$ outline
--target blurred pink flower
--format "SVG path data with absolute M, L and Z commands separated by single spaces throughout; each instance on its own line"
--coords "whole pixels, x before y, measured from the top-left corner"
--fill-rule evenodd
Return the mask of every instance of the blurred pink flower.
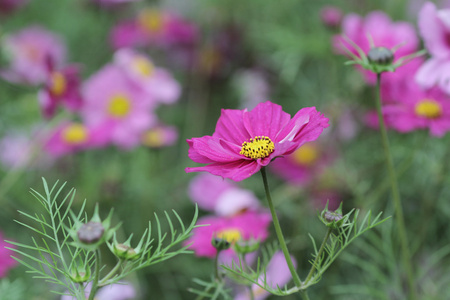
M 109 128 L 105 127 L 97 127 L 87 126 L 80 123 L 62 122 L 54 131 L 50 133 L 44 147 L 47 152 L 55 157 L 91 148 L 103 147 L 109 140 Z
M 342 12 L 338 7 L 332 6 L 324 6 L 320 11 L 320 16 L 322 23 L 326 26 L 330 28 L 335 28 L 339 26 L 341 22 L 343 16 Z
M 225 217 L 209 216 L 203 217 L 198 220 L 197 225 L 209 224 L 209 226 L 198 227 L 193 230 L 193 234 L 185 244 L 192 244 L 189 248 L 193 250 L 197 256 L 203 256 L 213 258 L 218 251 L 212 246 L 211 241 L 215 236 L 226 240 L 232 244 L 239 240 L 245 240 L 255 239 L 263 241 L 269 236 L 268 227 L 272 220 L 269 213 L 258 213 L 249 211 L 229 218 Z M 231 247 L 230 249 L 222 251 L 228 255 L 232 256 L 235 252 Z
M 253 109 L 257 105 L 269 99 L 270 92 L 270 88 L 267 79 L 265 75 L 262 71 L 255 69 L 245 69 L 236 73 L 233 79 L 234 84 L 239 93 L 241 100 L 241 108 Z
M 111 6 L 119 4 L 134 2 L 139 2 L 143 0 L 90 0 L 93 2 L 98 4 L 107 6 Z
M 328 127 L 328 119 L 315 109 L 315 107 L 303 108 L 291 119 L 290 115 L 282 111 L 281 106 L 268 101 L 258 105 L 251 111 L 243 110 L 223 109 L 212 136 L 188 139 L 189 149 L 189 156 L 194 162 L 208 164 L 202 167 L 186 168 L 186 172 L 206 171 L 212 174 L 239 181 L 249 177 L 271 162 L 273 158 L 290 154 L 307 142 L 316 140 L 322 132 L 324 128 Z
M 437 85 L 448 94 L 450 94 L 450 45 L 449 41 L 450 31 L 450 9 L 437 10 L 435 5 L 431 2 L 427 2 L 423 6 L 419 13 L 418 24 L 420 32 L 425 44 L 426 48 L 431 55 L 431 58 L 426 61 L 418 71 L 416 74 L 416 80 L 422 87 L 429 88 Z
M 68 109 L 72 111 L 76 111 L 80 109 L 82 104 L 82 100 L 79 89 L 80 82 L 79 81 L 79 70 L 77 66 L 73 65 L 71 66 L 67 66 L 60 70 L 50 70 L 45 87 L 38 92 L 38 97 L 43 113 L 44 117 L 49 118 L 53 117 L 59 104 L 63 105 Z
M 18 9 L 28 2 L 28 0 L 0 0 L 0 12 L 6 13 L 10 13 L 17 9 Z
M 135 299 L 136 295 L 135 288 L 131 284 L 121 283 L 116 283 L 118 284 L 113 284 L 100 288 L 95 296 L 95 300 L 130 300 Z M 63 295 L 60 300 L 76 300 L 76 298 L 68 295 Z M 85 289 L 86 291 L 86 298 L 89 297 L 89 294 L 91 287 L 90 283 Z
M 264 285 L 264 281 L 266 281 L 268 285 L 275 289 L 278 287 L 283 288 L 292 278 L 290 271 L 285 259 L 284 255 L 281 251 L 277 251 L 272 257 L 266 268 L 266 273 L 264 279 L 264 274 L 258 278 L 258 282 L 262 285 Z M 253 283 L 252 288 L 254 296 L 254 300 L 261 300 L 265 299 L 271 295 L 271 294 L 257 285 Z M 250 300 L 251 298 L 247 289 L 239 293 L 235 296 L 234 300 Z M 295 258 L 291 256 L 291 260 L 296 268 L 296 262 Z
M 53 64 L 58 70 L 65 60 L 66 52 L 65 46 L 60 38 L 52 33 L 38 26 L 26 28 L 12 35 L 6 36 L 3 42 L 10 64 L 8 69 L 1 70 L 0 74 L 5 80 L 16 83 L 21 83 L 35 85 L 40 84 L 45 82 L 48 76 L 48 65 Z
M 173 78 L 169 72 L 161 68 L 156 67 L 148 57 L 130 49 L 120 49 L 115 53 L 114 60 L 115 64 L 120 68 L 133 84 L 142 89 L 155 101 L 167 104 L 173 103 L 177 101 L 181 92 L 181 88 L 178 82 Z
M 9 133 L 0 139 L 0 162 L 8 168 L 13 169 L 19 169 L 26 166 L 29 162 L 31 158 L 32 151 L 32 147 L 31 143 L 30 138 L 24 134 L 19 134 Z
M 197 27 L 178 16 L 158 9 L 147 8 L 142 10 L 135 19 L 122 22 L 115 26 L 111 33 L 111 40 L 112 44 L 115 49 L 126 47 L 135 47 L 151 45 L 156 46 L 166 47 L 182 45 L 190 45 L 195 43 L 198 37 Z
M 4 237 L 1 231 L 0 233 L 0 278 L 7 276 L 8 271 L 17 265 L 17 261 L 10 257 L 13 256 L 11 255 L 16 256 L 14 252 L 4 247 L 15 248 L 15 246 L 4 241 Z
M 141 139 L 142 144 L 150 148 L 158 148 L 170 146 L 176 143 L 178 136 L 178 131 L 176 127 L 172 126 L 168 126 L 161 124 L 159 124 L 145 131 L 142 136 Z
M 193 202 L 197 203 L 200 208 L 211 211 L 220 216 L 232 216 L 247 210 L 255 211 L 260 208 L 260 202 L 250 190 L 240 188 L 233 182 L 218 176 L 215 176 L 208 173 L 204 173 L 194 177 L 189 186 L 188 191 L 190 197 Z
M 111 142 L 123 148 L 129 149 L 140 144 L 142 135 L 157 122 L 153 110 L 155 106 L 155 101 L 147 95 L 144 91 L 130 83 L 122 69 L 114 65 L 107 65 L 89 78 L 85 83 L 83 89 L 83 98 L 84 102 L 81 112 L 83 118 L 87 126 L 109 128 Z
M 364 53 L 368 53 L 371 47 L 370 40 L 377 47 L 385 47 L 391 49 L 397 46 L 401 46 L 396 50 L 394 55 L 395 59 L 414 53 L 418 49 L 419 42 L 413 25 L 406 22 L 392 22 L 390 18 L 383 12 L 379 11 L 375 11 L 370 13 L 364 18 L 356 14 L 350 14 L 345 16 L 342 22 L 342 34 L 334 36 L 333 41 L 333 45 L 336 51 L 341 54 L 346 54 L 344 49 L 346 48 L 358 56 L 357 52 L 352 45 L 344 39 L 344 35 L 362 49 Z M 374 84 L 376 80 L 375 74 L 367 70 L 360 69 L 363 73 L 369 84 Z M 394 71 L 384 74 L 384 78 L 390 78 L 394 74 L 402 71 L 403 66 Z

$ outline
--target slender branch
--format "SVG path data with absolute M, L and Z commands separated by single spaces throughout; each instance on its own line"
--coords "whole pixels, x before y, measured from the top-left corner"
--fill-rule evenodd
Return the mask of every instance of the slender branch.
M 390 149 L 390 147 L 382 112 L 381 95 L 381 73 L 377 73 L 377 86 L 376 84 L 377 95 L 376 104 L 380 127 L 382 141 L 391 185 L 392 199 L 393 197 L 396 220 L 402 256 L 402 262 L 406 272 L 411 299 L 417 299 L 413 276 L 413 269 L 411 263 L 411 256 L 409 248 L 409 244 L 407 235 L 401 201 L 396 174 Z
M 105 277 L 100 280 L 99 281 L 99 286 L 102 286 L 106 284 L 107 280 L 109 280 L 117 271 L 122 265 L 124 261 L 125 260 L 120 259 L 119 260 L 115 266 Z
M 98 288 L 99 279 L 100 267 L 100 258 L 101 260 L 100 254 L 100 250 L 96 249 L 98 250 L 95 250 L 95 268 L 94 279 L 92 283 L 92 288 L 91 288 L 88 300 L 94 300 L 94 298 Z
M 314 261 L 308 274 L 304 282 L 304 284 L 307 284 L 312 277 L 316 268 L 317 263 L 320 259 L 325 248 L 325 246 L 327 242 L 332 231 L 332 228 L 330 227 L 329 226 L 326 234 L 323 240 L 319 250 Z

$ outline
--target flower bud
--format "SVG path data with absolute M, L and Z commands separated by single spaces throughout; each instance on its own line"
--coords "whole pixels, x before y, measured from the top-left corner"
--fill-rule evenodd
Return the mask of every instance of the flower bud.
M 346 219 L 342 214 L 342 202 L 338 209 L 334 211 L 329 211 L 328 208 L 328 202 L 324 210 L 320 213 L 319 217 L 322 222 L 328 227 L 330 227 L 334 229 L 337 229 L 341 227 Z
M 136 249 L 124 244 L 120 244 L 116 243 L 115 245 L 114 243 L 113 250 L 114 254 L 121 259 L 126 260 L 135 260 L 139 258 L 140 254 L 140 253 L 136 251 Z
M 102 224 L 103 223 L 91 221 L 87 223 L 82 225 L 77 232 L 77 235 L 79 239 L 82 243 L 88 244 L 92 244 L 98 241 L 102 238 L 104 232 L 104 228 Z
M 70 278 L 73 282 L 78 283 L 83 283 L 89 281 L 89 280 L 91 273 L 89 268 L 85 270 L 86 269 L 82 269 L 74 268 L 73 269 L 70 275 Z
M 384 47 L 373 47 L 375 48 L 371 48 L 367 56 L 368 59 L 370 63 L 378 65 L 385 66 L 392 64 L 394 57 L 394 55 L 392 51 Z
M 230 248 L 232 244 L 225 239 L 220 238 L 216 237 L 213 237 L 211 241 L 211 244 L 219 251 L 225 250 Z
M 242 254 L 246 254 L 258 250 L 260 246 L 260 241 L 251 239 L 246 241 L 242 240 L 239 241 L 234 244 L 234 250 L 238 253 Z

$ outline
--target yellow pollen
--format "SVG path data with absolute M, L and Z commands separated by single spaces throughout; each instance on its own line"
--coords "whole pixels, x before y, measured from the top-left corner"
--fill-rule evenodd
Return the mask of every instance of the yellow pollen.
M 82 124 L 75 123 L 68 126 L 64 129 L 63 130 L 61 134 L 62 135 L 62 139 L 69 144 L 74 144 L 72 145 L 80 144 L 86 141 L 88 137 L 88 133 L 86 129 Z
M 129 113 L 131 106 L 129 98 L 126 95 L 122 94 L 117 94 L 110 98 L 111 99 L 108 107 L 108 111 L 113 117 L 122 118 L 126 116 Z
M 314 164 L 317 161 L 319 154 L 316 147 L 312 144 L 305 144 L 295 151 L 292 155 L 292 157 L 295 163 L 302 166 L 310 166 Z
M 275 148 L 274 144 L 269 137 L 263 136 L 257 136 L 253 139 L 250 139 L 250 141 L 243 142 L 242 147 L 240 153 L 241 154 L 249 158 L 258 159 L 267 157 L 273 152 Z
M 158 128 L 154 128 L 156 129 L 149 130 L 145 132 L 142 138 L 142 142 L 145 146 L 152 147 L 159 147 L 163 145 L 164 139 L 164 135 L 162 130 Z
M 132 60 L 133 61 L 131 65 L 132 69 L 139 74 L 143 76 L 148 77 L 152 75 L 154 70 L 154 65 L 149 60 L 144 57 L 139 56 Z
M 416 115 L 427 118 L 432 119 L 439 117 L 442 115 L 442 108 L 440 104 L 436 101 L 432 99 L 424 99 L 417 103 L 415 107 L 415 111 Z
M 241 235 L 240 231 L 236 229 L 227 229 L 222 231 L 221 231 L 216 234 L 216 237 L 221 239 L 225 240 L 231 244 L 233 244 L 240 240 L 242 236 Z
M 157 10 L 153 9 L 145 9 L 139 14 L 138 19 L 138 23 L 146 30 L 152 33 L 156 33 L 161 31 L 163 28 L 163 16 L 161 12 Z
M 61 72 L 53 72 L 51 75 L 51 85 L 50 90 L 53 95 L 57 96 L 61 96 L 66 90 L 67 86 L 67 82 L 64 76 Z

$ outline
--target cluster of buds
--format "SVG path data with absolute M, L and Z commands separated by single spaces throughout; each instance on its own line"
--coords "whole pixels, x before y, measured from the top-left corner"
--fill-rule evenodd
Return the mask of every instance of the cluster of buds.
M 244 240 L 241 238 L 236 241 L 230 241 L 225 238 L 221 238 L 216 236 L 214 236 L 211 241 L 211 245 L 212 244 L 214 248 L 216 248 L 218 252 L 232 248 L 237 254 L 241 254 L 244 255 L 258 250 L 260 246 L 260 241 L 254 239 Z
M 338 209 L 334 211 L 329 211 L 328 208 L 328 202 L 325 208 L 318 216 L 321 221 L 328 227 L 332 228 L 333 229 L 338 229 L 344 226 L 345 223 L 348 218 L 348 216 L 342 214 L 342 202 L 340 205 Z

